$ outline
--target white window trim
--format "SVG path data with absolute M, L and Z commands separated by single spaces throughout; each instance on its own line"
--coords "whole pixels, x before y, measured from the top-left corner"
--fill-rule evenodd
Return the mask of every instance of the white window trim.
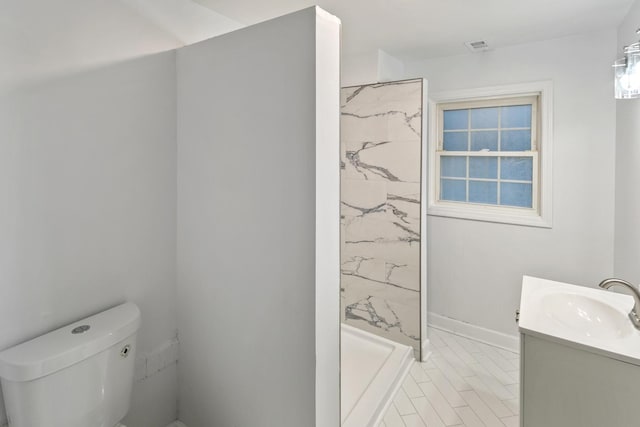
M 429 191 L 427 213 L 431 216 L 439 216 L 529 226 L 547 228 L 552 228 L 552 170 L 553 106 L 553 86 L 551 81 L 528 83 L 434 93 L 429 95 L 428 158 Z M 438 200 L 437 186 L 439 170 L 436 153 L 438 146 L 437 105 L 443 103 L 492 99 L 523 96 L 539 96 L 539 107 L 538 116 L 540 133 L 538 144 L 539 168 L 534 168 L 534 177 L 539 172 L 539 196 L 534 203 L 538 202 L 537 209 L 525 209 L 442 201 Z

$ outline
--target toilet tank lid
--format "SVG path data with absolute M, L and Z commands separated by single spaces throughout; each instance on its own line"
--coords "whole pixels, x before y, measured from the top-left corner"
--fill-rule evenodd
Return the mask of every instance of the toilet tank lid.
M 0 352 L 0 377 L 6 380 L 17 382 L 31 381 L 48 375 L 77 363 L 105 350 L 115 344 L 136 333 L 140 325 L 140 310 L 134 303 L 128 302 L 73 323 L 23 343 Z

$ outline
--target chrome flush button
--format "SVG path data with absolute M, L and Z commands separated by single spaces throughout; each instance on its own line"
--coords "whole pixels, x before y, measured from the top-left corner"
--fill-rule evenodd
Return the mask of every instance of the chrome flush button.
M 91 326 L 87 325 L 83 325 L 75 328 L 71 331 L 73 335 L 74 334 L 80 334 L 85 332 L 89 330 Z

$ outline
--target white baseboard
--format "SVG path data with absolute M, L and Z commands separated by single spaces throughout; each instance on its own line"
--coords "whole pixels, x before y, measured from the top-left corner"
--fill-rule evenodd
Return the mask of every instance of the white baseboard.
M 443 330 L 472 339 L 513 352 L 520 353 L 520 337 L 506 334 L 447 317 L 434 313 L 428 312 L 428 326 Z
M 179 421 L 175 421 L 171 423 L 166 427 L 186 427 L 186 425 Z M 8 427 L 8 423 L 6 422 L 2 422 L 4 423 L 0 424 L 0 427 Z
M 186 425 L 181 422 L 176 420 L 168 425 L 167 427 L 186 427 Z M 0 427 L 8 427 L 8 423 L 6 421 L 0 423 Z
M 176 420 L 168 425 L 167 427 L 186 427 L 186 425 L 181 422 Z M 8 423 L 6 422 L 2 422 L 4 423 L 0 424 L 0 427 L 8 427 Z

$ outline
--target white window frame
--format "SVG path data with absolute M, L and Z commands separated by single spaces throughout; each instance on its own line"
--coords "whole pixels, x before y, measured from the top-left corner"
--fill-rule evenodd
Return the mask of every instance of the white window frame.
M 450 91 L 431 94 L 429 98 L 429 160 L 429 189 L 427 213 L 431 216 L 439 216 L 547 228 L 552 228 L 552 149 L 553 119 L 552 108 L 553 104 L 552 83 L 548 81 L 529 83 L 464 90 Z M 532 157 L 534 161 L 533 169 L 532 208 L 523 208 L 439 200 L 440 188 L 440 155 L 461 155 L 468 156 L 468 152 L 442 151 L 442 111 L 456 103 L 463 108 L 476 108 L 489 105 L 497 100 L 503 100 L 507 106 L 511 100 L 514 104 L 522 104 L 524 98 L 531 99 L 536 96 L 539 100 L 534 106 L 534 113 L 537 117 L 537 127 L 532 122 L 532 151 L 518 154 L 521 157 Z M 513 156 L 514 152 L 474 152 L 473 155 L 494 157 Z

